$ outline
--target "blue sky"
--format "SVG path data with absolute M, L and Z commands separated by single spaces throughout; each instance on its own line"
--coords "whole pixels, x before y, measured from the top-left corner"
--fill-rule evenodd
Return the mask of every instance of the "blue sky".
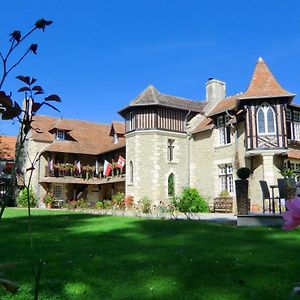
M 2 11 L 0 23 L 0 50 L 5 51 L 10 32 L 17 29 L 25 32 L 40 16 L 55 21 L 44 33 L 37 31 L 28 43 L 35 42 L 39 43 L 38 56 L 32 55 L 11 75 L 3 88 L 8 92 L 12 92 L 14 99 L 20 102 L 23 96 L 15 91 L 21 85 L 13 78 L 19 74 L 34 76 L 47 92 L 60 94 L 63 102 L 58 105 L 63 117 L 109 123 L 113 120 L 122 120 L 116 111 L 126 105 L 144 89 L 148 84 L 152 84 L 163 93 L 201 100 L 205 98 L 205 82 L 210 76 L 227 82 L 227 95 L 246 90 L 258 56 L 262 56 L 279 82 L 288 90 L 300 96 L 300 1 L 292 0 L 210 1 L 169 0 L 129 1 L 64 0 L 38 1 L 10 0 L 1 5 Z M 17 134 L 17 126 L 8 121 L 0 120 L 0 134 Z M 44 109 L 41 113 L 53 115 L 60 115 L 52 111 Z

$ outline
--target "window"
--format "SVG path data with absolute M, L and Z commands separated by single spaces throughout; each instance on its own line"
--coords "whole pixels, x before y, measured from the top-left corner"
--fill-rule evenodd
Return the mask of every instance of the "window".
M 288 120 L 292 119 L 291 112 L 291 110 L 289 109 L 287 109 L 286 114 L 286 119 L 290 119 Z
M 266 103 L 263 103 L 257 112 L 257 122 L 258 134 L 261 135 L 267 135 L 271 134 L 274 135 L 275 133 L 275 115 L 274 111 L 270 105 Z
M 229 120 L 229 116 L 222 115 L 224 116 L 219 116 L 217 119 L 217 125 L 219 133 L 219 144 L 222 145 L 229 144 L 231 141 L 230 126 L 226 126 L 226 124 Z
M 167 149 L 168 161 L 171 162 L 174 160 L 174 144 L 175 140 L 173 139 L 168 139 L 167 145 Z
M 296 122 L 294 122 L 294 140 L 300 141 L 300 123 Z
M 117 133 L 114 133 L 113 138 L 113 143 L 116 144 L 119 142 L 119 141 Z
M 129 173 L 129 177 L 130 175 L 129 182 L 132 183 L 133 183 L 134 177 L 134 173 L 132 172 L 134 172 L 133 168 L 133 164 L 131 160 L 129 164 L 129 170 L 130 168 Z
M 168 196 L 170 197 L 174 197 L 175 195 L 175 184 L 174 175 L 172 172 L 168 177 Z
M 228 191 L 229 193 L 233 193 L 234 191 L 233 171 L 232 165 L 230 164 L 226 164 L 224 165 L 220 165 L 219 168 L 219 177 L 220 191 Z
M 65 140 L 65 132 L 62 130 L 57 130 L 56 137 L 57 140 Z
M 53 194 L 56 200 L 63 200 L 63 190 L 61 185 L 54 185 L 52 189 L 53 190 Z

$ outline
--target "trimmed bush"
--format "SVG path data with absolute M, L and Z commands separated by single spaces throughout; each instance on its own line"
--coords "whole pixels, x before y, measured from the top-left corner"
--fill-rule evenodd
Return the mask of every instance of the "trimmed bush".
M 27 191 L 28 191 L 26 187 L 25 188 L 21 190 L 18 194 L 17 198 L 18 206 L 23 207 L 28 207 L 28 195 Z M 29 192 L 29 199 L 30 207 L 36 207 L 37 205 L 37 199 L 33 191 L 32 187 L 30 187 Z
M 206 212 L 210 211 L 208 205 L 203 196 L 201 196 L 196 188 L 185 188 L 183 191 L 181 196 L 173 199 L 173 203 L 176 208 L 177 209 L 181 212 Z
M 241 169 L 240 167 L 237 171 L 237 176 L 242 180 L 247 180 L 245 179 L 249 178 L 250 174 L 251 173 L 249 168 L 243 167 Z

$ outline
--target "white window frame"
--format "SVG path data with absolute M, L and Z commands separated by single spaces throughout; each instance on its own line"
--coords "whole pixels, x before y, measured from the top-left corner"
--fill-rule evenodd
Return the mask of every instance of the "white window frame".
M 257 118 L 257 129 L 258 135 L 276 135 L 276 122 L 275 113 L 272 107 L 267 103 L 263 103 L 257 111 L 256 114 Z M 268 120 L 268 112 L 270 109 L 273 115 L 274 131 L 275 132 L 271 132 L 269 131 Z M 265 132 L 260 132 L 259 121 L 258 115 L 261 110 L 263 113 L 263 119 Z
M 114 133 L 113 138 L 113 143 L 116 144 L 120 141 L 119 140 L 117 133 Z
M 218 165 L 219 171 L 218 178 L 219 176 L 219 186 L 220 192 L 222 192 L 226 190 L 230 193 L 228 194 L 233 194 L 234 192 L 234 186 L 233 173 L 233 169 L 232 164 L 221 164 L 223 165 Z
M 229 116 L 226 115 L 225 118 L 225 124 L 224 121 L 224 116 L 220 116 L 217 118 L 218 136 L 219 145 L 226 145 L 231 143 L 231 136 L 230 127 L 227 127 L 226 124 L 229 120 L 230 119 Z M 228 139 L 228 136 L 227 131 L 229 130 L 230 139 Z
M 59 140 L 65 140 L 65 131 L 57 129 L 56 135 L 56 139 Z

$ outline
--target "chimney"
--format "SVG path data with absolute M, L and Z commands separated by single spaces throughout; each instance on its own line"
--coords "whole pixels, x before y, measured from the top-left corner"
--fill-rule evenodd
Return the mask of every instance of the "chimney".
M 226 83 L 224 82 L 210 77 L 206 83 L 206 99 L 208 103 L 207 102 L 206 108 L 207 112 L 217 104 L 220 100 L 225 98 L 226 96 Z

